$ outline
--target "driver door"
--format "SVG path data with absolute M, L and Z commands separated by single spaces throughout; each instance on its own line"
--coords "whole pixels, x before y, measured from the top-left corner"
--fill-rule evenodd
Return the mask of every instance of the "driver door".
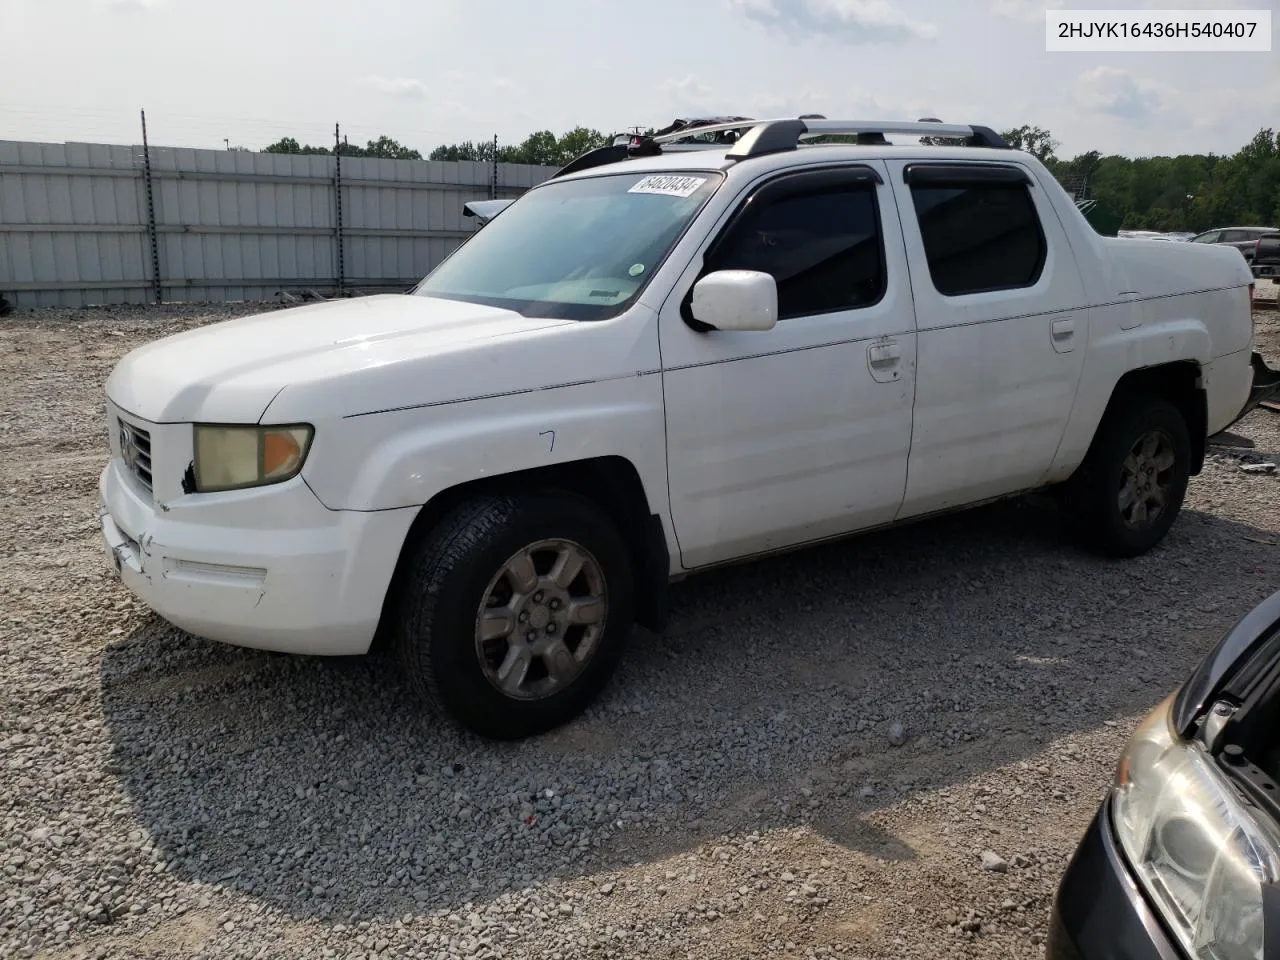
M 915 331 L 903 242 L 891 194 L 877 165 L 830 166 L 775 176 L 751 186 L 724 218 L 664 304 L 660 320 L 672 519 L 685 568 L 695 568 L 890 522 L 903 501 L 910 444 L 915 373 Z M 719 269 L 749 269 L 771 273 L 779 285 L 779 321 L 773 329 L 759 332 L 696 330 L 684 317 L 692 286 L 700 276 Z

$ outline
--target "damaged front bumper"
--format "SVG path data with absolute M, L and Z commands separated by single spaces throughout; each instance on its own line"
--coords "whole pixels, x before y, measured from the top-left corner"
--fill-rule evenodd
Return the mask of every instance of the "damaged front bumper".
M 165 620 L 197 636 L 241 646 L 312 655 L 360 654 L 369 649 L 398 552 L 416 511 L 407 510 L 364 513 L 327 510 L 300 479 L 256 490 L 194 496 L 158 506 L 118 459 L 111 460 L 100 478 L 98 515 L 108 568 L 128 589 Z

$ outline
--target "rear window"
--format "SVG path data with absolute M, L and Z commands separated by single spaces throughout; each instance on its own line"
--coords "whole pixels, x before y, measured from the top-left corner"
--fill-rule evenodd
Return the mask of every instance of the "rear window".
M 1040 277 L 1047 254 L 1046 241 L 1027 185 L 1020 183 L 987 182 L 964 184 L 913 184 L 911 191 L 933 283 L 941 294 L 952 296 L 1033 286 Z

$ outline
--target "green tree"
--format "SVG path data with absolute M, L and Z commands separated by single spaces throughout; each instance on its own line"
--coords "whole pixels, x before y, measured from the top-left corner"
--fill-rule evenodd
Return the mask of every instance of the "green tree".
M 284 137 L 279 140 L 263 148 L 262 152 L 269 153 L 303 155 L 313 155 L 328 154 L 332 152 L 329 148 L 321 147 L 316 147 L 309 145 L 300 145 L 296 139 L 291 137 Z
M 388 136 L 382 135 L 376 140 L 368 141 L 367 146 L 360 155 L 368 157 L 388 159 L 398 159 L 421 160 L 422 156 L 419 151 L 407 148 Z
M 554 166 L 563 166 L 582 154 L 611 142 L 612 136 L 599 131 L 579 126 L 557 137 L 551 130 L 543 130 L 532 133 L 516 146 L 500 146 L 496 155 L 499 162 Z M 440 161 L 492 161 L 494 154 L 492 141 L 465 142 L 437 147 L 429 155 L 429 159 Z
M 1054 152 L 1059 144 L 1048 131 L 1037 126 L 1024 125 L 1001 132 L 1001 136 L 1012 148 L 1026 151 L 1047 164 L 1056 159 Z
M 591 150 L 608 145 L 612 141 L 612 136 L 586 127 L 578 126 L 562 135 L 557 142 L 559 161 L 562 165 Z
M 463 161 L 490 161 L 493 157 L 493 145 L 491 141 L 484 141 L 477 143 L 470 141 L 465 141 L 461 143 L 437 147 L 429 153 L 428 159 L 434 161 L 458 162 Z
M 1236 154 L 1226 156 L 1185 154 L 1175 157 L 1143 157 L 1099 156 L 1095 151 L 1059 165 L 1053 172 L 1066 182 L 1072 174 L 1088 172 L 1091 197 L 1126 229 L 1181 230 L 1197 232 L 1215 227 L 1252 224 L 1280 226 L 1280 144 L 1273 129 L 1262 129 Z
M 509 162 L 528 164 L 553 166 L 558 165 L 559 154 L 557 137 L 549 129 L 530 134 L 520 145 L 516 147 Z
M 369 157 L 391 159 L 423 159 L 418 151 L 403 146 L 397 141 L 384 135 L 375 140 L 370 140 L 365 147 L 349 144 L 344 141 L 337 149 L 300 144 L 295 138 L 285 137 L 263 148 L 263 152 L 270 153 L 304 155 L 331 155 L 337 152 L 344 156 Z

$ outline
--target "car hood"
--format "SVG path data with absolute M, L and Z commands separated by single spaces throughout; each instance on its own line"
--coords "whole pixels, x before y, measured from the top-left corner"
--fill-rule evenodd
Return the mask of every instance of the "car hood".
M 511 311 L 457 301 L 410 295 L 382 295 L 324 302 L 225 321 L 158 340 L 130 352 L 117 365 L 107 381 L 106 394 L 119 408 L 151 422 L 257 422 L 275 396 L 287 387 L 404 361 L 442 355 L 571 323 L 560 319 L 528 318 Z
M 1190 736 L 1197 719 L 1227 688 L 1237 682 L 1260 651 L 1280 645 L 1280 592 L 1276 592 L 1246 614 L 1213 648 L 1178 692 L 1173 709 L 1173 723 L 1184 736 Z

